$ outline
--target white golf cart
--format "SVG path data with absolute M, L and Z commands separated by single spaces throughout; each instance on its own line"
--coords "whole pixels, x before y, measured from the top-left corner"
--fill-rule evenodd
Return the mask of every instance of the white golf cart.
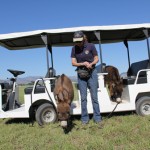
M 7 70 L 15 76 L 11 79 L 12 85 L 6 83 L 0 83 L 0 118 L 28 118 L 35 114 L 35 117 L 38 123 L 41 125 L 45 123 L 51 123 L 57 121 L 57 114 L 56 109 L 57 105 L 54 98 L 53 93 L 53 89 L 55 85 L 55 81 L 56 77 L 55 71 L 53 67 L 53 63 L 52 46 L 73 46 L 72 38 L 75 31 L 83 31 L 87 36 L 90 41 L 96 44 L 99 44 L 100 50 L 100 59 L 102 64 L 103 64 L 101 44 L 119 42 L 124 42 L 127 49 L 128 58 L 129 66 L 128 74 L 123 80 L 124 87 L 121 99 L 122 99 L 122 103 L 119 104 L 115 110 L 115 112 L 119 112 L 135 110 L 138 114 L 143 116 L 150 115 L 150 56 L 149 43 L 148 39 L 150 35 L 150 24 L 135 24 L 131 25 L 124 25 L 102 26 L 94 26 L 84 27 L 68 28 L 60 29 L 42 30 L 27 32 L 4 34 L 0 35 L 0 45 L 10 50 L 18 50 L 41 47 L 46 47 L 47 55 L 47 68 L 48 72 L 46 77 L 36 80 L 33 87 L 29 87 L 25 88 L 24 93 L 24 104 L 20 105 L 18 102 L 16 87 L 16 80 L 17 76 L 23 74 L 23 71 L 11 70 Z M 102 71 L 98 73 L 98 81 L 99 85 L 98 92 L 98 97 L 100 105 L 101 113 L 107 113 L 112 111 L 116 105 L 116 102 L 111 101 L 107 87 L 104 83 L 104 76 L 107 74 L 103 72 L 103 65 L 102 67 L 97 69 Z M 148 60 L 144 60 L 131 64 L 129 54 L 128 41 L 138 41 L 141 40 L 147 40 L 148 54 Z M 78 90 L 79 99 L 77 101 L 73 101 L 71 107 L 71 114 L 74 115 L 81 114 L 81 110 L 80 95 Z M 93 109 L 89 92 L 88 93 L 88 112 L 93 114 Z M 51 62 L 52 66 L 49 68 L 49 64 L 48 51 L 51 55 Z M 40 81 L 43 84 L 39 84 Z

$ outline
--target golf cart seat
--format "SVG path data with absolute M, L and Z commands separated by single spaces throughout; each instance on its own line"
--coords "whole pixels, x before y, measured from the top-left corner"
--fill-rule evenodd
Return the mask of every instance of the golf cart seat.
M 10 83 L 6 82 L 4 82 L 0 83 L 0 84 L 2 88 L 2 90 L 8 90 L 12 88 L 12 85 Z
M 125 85 L 134 84 L 137 74 L 140 70 L 144 69 L 148 69 L 149 63 L 149 61 L 148 60 L 144 60 L 142 61 L 136 62 L 131 64 L 131 66 L 128 70 L 127 74 L 127 78 L 125 79 L 123 79 L 124 86 Z M 141 71 L 143 72 L 140 72 L 138 77 L 137 84 L 147 83 L 147 78 L 146 71 Z
M 45 77 L 45 78 L 49 78 L 56 77 L 56 70 L 54 68 L 50 67 Z M 54 89 L 55 84 L 55 80 L 50 80 L 51 87 L 51 91 L 55 90 Z
M 56 72 L 54 68 L 49 68 L 48 72 L 46 74 L 45 78 L 57 77 L 56 76 Z M 36 86 L 35 91 L 34 89 L 34 94 L 46 93 L 45 92 L 45 86 Z M 27 94 L 31 94 L 33 89 L 33 87 L 28 87 L 24 89 L 24 93 Z M 55 81 L 54 80 L 50 80 L 51 88 L 52 92 L 54 88 L 54 86 Z
M 56 72 L 54 68 L 50 67 L 47 73 L 46 74 L 45 78 L 49 78 L 54 77 L 56 76 Z
M 13 84 L 11 84 L 8 82 L 4 82 L 0 83 L 0 84 L 2 91 L 1 89 L 2 93 L 2 96 L 1 94 L 2 98 L 2 109 L 5 110 L 6 110 L 6 107 L 8 103 L 9 98 L 8 100 L 10 94 L 12 90 Z
M 35 91 L 34 89 L 34 94 L 46 93 L 45 92 L 45 86 L 36 86 Z M 31 94 L 33 89 L 33 87 L 28 87 L 24 89 L 24 93 L 27 94 Z
M 96 66 L 97 73 L 101 73 L 105 72 L 106 63 L 103 63 Z
M 18 77 L 16 76 L 26 73 L 23 71 L 14 70 L 10 69 L 6 69 L 11 73 L 12 73 L 14 77 Z

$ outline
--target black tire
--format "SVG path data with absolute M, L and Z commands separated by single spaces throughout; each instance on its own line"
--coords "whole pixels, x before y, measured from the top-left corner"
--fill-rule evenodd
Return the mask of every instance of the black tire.
M 150 97 L 146 96 L 144 97 L 142 97 L 137 100 L 136 105 L 136 112 L 138 115 L 145 116 L 150 115 Z
M 38 122 L 39 125 L 42 125 L 56 122 L 57 118 L 57 114 L 54 108 L 51 104 L 47 103 L 44 103 L 46 104 L 43 104 L 40 106 L 38 108 L 36 112 L 36 113 L 35 117 L 37 122 Z

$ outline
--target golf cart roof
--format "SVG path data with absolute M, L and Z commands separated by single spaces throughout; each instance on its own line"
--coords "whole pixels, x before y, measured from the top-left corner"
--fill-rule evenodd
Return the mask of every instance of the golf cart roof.
M 24 49 L 41 47 L 45 47 L 45 45 L 41 37 L 41 35 L 45 35 L 46 33 L 48 40 L 48 44 L 54 46 L 72 46 L 73 44 L 73 33 L 77 31 L 83 31 L 87 36 L 89 41 L 94 43 L 96 44 L 100 42 L 98 40 L 94 33 L 96 31 L 100 31 L 101 41 L 101 43 L 108 43 L 121 42 L 125 40 L 129 41 L 133 41 L 142 40 L 146 38 L 145 34 L 143 33 L 143 29 L 147 29 L 148 31 L 148 38 L 150 35 L 150 23 L 144 24 L 137 24 L 121 25 L 101 26 L 90 26 L 80 27 L 66 28 L 58 29 L 38 30 L 26 32 L 21 32 L 6 34 L 0 34 L 0 45 L 10 50 L 17 50 Z

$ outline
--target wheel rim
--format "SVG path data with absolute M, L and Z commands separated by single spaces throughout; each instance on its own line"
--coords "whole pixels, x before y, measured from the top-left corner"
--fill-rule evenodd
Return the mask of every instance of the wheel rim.
M 142 107 L 142 111 L 144 115 L 150 115 L 150 104 L 149 103 L 145 103 Z
M 49 123 L 53 121 L 55 116 L 55 115 L 54 111 L 49 110 L 45 110 L 47 111 L 44 111 L 42 117 L 43 115 L 43 120 L 45 123 Z

